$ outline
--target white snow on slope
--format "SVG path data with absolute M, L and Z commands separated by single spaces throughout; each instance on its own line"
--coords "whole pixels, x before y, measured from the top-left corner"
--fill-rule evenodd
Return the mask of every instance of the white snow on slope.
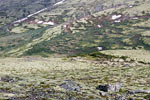
M 42 24 L 49 25 L 55 25 L 55 23 L 50 21 L 51 22 L 45 22 Z
M 123 15 L 114 15 L 113 14 L 112 19 L 115 20 L 121 17 Z
M 97 25 L 98 29 L 99 28 L 103 27 L 101 25 Z
M 113 22 L 118 23 L 122 22 L 120 21 L 122 20 L 116 20 Z
M 43 23 L 43 21 L 39 21 L 36 23 L 41 24 Z
M 35 15 L 36 15 L 48 9 L 49 8 L 46 8 L 42 9 L 32 14 L 31 14 L 26 17 L 13 22 L 12 24 L 20 23 Z M 65 0 L 62 0 L 62 1 L 55 3 L 54 6 L 59 5 L 63 3 L 64 3 Z M 47 23 L 45 24 L 49 24 L 49 25 L 53 23 Z
M 62 1 L 55 3 L 54 6 L 58 5 L 63 4 L 63 2 L 66 0 L 62 0 Z

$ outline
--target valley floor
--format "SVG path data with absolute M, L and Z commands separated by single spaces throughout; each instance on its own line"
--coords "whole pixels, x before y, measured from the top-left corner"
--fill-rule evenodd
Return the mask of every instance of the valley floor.
M 99 99 L 105 100 L 109 97 L 109 100 L 123 100 L 121 99 L 115 99 L 118 98 L 123 97 L 127 99 L 132 98 L 137 100 L 146 99 L 150 96 L 146 93 L 132 94 L 132 93 L 127 95 L 127 91 L 131 90 L 150 90 L 150 69 L 149 65 L 139 64 L 135 62 L 127 66 L 121 67 L 120 64 L 124 64 L 124 62 L 104 61 L 102 62 L 79 57 L 70 58 L 62 57 L 53 57 L 55 56 L 47 58 L 35 57 L 13 58 L 8 58 L 0 59 L 0 99 L 19 100 L 101 100 Z M 117 82 L 124 84 L 119 92 L 103 92 L 95 88 L 99 85 L 112 84 L 119 83 Z M 73 89 L 70 91 L 68 86 L 68 89 L 61 87 L 61 84 L 67 84 L 65 80 L 75 82 L 70 86 L 75 87 L 74 85 L 78 84 L 77 89 Z M 115 63 L 117 65 L 112 66 Z M 108 64 L 112 62 L 113 64 Z

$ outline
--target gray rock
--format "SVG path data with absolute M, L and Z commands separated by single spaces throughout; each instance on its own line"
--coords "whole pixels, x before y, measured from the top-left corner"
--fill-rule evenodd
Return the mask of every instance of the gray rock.
M 120 88 L 121 90 L 122 84 L 123 83 L 117 83 L 113 85 L 108 85 L 108 90 L 114 92 L 119 92 Z
M 99 94 L 101 95 L 99 96 L 108 96 L 106 92 L 102 92 L 102 90 Z
M 116 97 L 115 100 L 127 100 L 123 95 L 122 96 Z
M 80 92 L 81 91 L 81 87 L 79 86 L 80 85 L 75 82 L 71 80 L 65 80 L 64 83 L 60 84 L 60 87 L 68 91 L 75 91 Z
M 108 92 L 109 86 L 110 85 L 100 85 L 95 88 L 101 91 Z
M 7 82 L 14 82 L 14 78 L 7 75 L 2 77 L 1 76 L 0 81 Z
M 123 67 L 130 67 L 130 65 L 128 64 L 124 64 Z
M 108 84 L 106 85 L 100 85 L 97 87 L 95 88 L 101 91 L 108 92 L 119 92 L 120 88 L 121 90 L 122 84 L 123 83 L 117 83 L 113 85 Z

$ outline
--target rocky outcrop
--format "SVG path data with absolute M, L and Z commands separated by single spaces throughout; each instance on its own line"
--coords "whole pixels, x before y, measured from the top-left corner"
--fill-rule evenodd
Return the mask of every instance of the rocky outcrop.
M 65 80 L 61 85 L 60 83 L 60 87 L 66 90 L 67 91 L 73 91 L 80 92 L 81 91 L 81 87 L 79 86 L 80 85 L 75 82 L 71 80 Z
M 104 85 L 100 85 L 97 87 L 95 88 L 101 91 L 108 92 L 119 92 L 120 88 L 121 90 L 122 84 L 123 83 L 117 83 L 113 85 L 109 84 Z

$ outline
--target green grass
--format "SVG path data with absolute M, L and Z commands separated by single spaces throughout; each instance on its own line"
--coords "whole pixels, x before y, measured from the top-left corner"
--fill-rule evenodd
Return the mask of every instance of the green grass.
M 1 59 L 0 62 L 0 77 L 4 77 L 7 75 L 11 78 L 13 78 L 14 82 L 9 83 L 9 82 L 0 81 L 0 91 L 1 89 L 0 99 L 4 98 L 6 99 L 10 97 L 13 97 L 26 98 L 33 93 L 41 94 L 39 93 L 41 92 L 48 96 L 47 92 L 53 91 L 50 95 L 49 99 L 55 99 L 55 97 L 60 97 L 61 100 L 62 100 L 66 99 L 69 95 L 74 97 L 76 98 L 89 99 L 92 95 L 93 99 L 93 100 L 100 99 L 105 99 L 99 95 L 99 91 L 95 88 L 100 84 L 114 84 L 117 82 L 122 82 L 123 86 L 122 91 L 130 90 L 139 89 L 149 90 L 149 78 L 146 76 L 149 76 L 149 67 L 147 66 L 129 67 L 117 67 L 119 66 L 111 67 L 112 66 L 102 67 L 102 66 L 92 62 L 91 60 L 87 60 L 82 58 L 76 58 L 76 60 L 70 60 L 73 58 L 59 58 L 52 56 L 54 57 L 46 58 L 37 57 L 15 58 L 9 58 Z M 65 80 L 68 80 L 66 79 L 70 79 L 78 83 L 82 86 L 81 92 L 80 93 L 72 92 L 67 92 L 58 86 L 60 84 Z M 146 94 L 141 95 L 139 94 L 135 94 L 137 95 L 132 95 L 130 96 L 137 99 L 141 98 L 143 99 Z M 37 95 L 38 98 L 43 98 L 48 99 L 46 96 Z M 109 96 L 108 96 L 108 98 L 114 98 Z M 118 93 L 116 94 L 121 94 L 122 92 Z
M 108 19 L 104 19 L 101 24 L 103 25 L 103 28 L 98 28 L 96 27 L 97 23 L 97 19 L 99 16 L 96 17 L 94 17 L 91 19 L 92 23 L 88 23 L 88 27 L 87 24 L 87 23 L 82 21 L 74 22 L 72 26 L 71 27 L 71 31 L 69 32 L 64 32 L 62 28 L 61 30 L 61 34 L 59 34 L 55 37 L 47 41 L 47 40 L 41 42 L 33 46 L 29 51 L 25 52 L 25 55 L 32 54 L 32 53 L 35 54 L 39 52 L 44 51 L 47 53 L 56 53 L 72 55 L 81 54 L 86 54 L 91 53 L 97 51 L 96 47 L 101 46 L 105 49 L 103 50 L 127 49 L 134 49 L 140 47 L 144 48 L 144 49 L 148 50 L 150 49 L 148 45 L 149 45 L 149 36 L 143 36 L 142 33 L 146 32 L 150 29 L 147 29 L 147 27 L 138 27 L 134 25 L 138 25 L 140 23 L 148 21 L 150 19 L 140 18 L 137 20 L 131 20 L 133 19 L 123 21 L 120 23 L 114 23 L 111 21 L 106 20 Z M 79 26 L 80 28 L 77 27 Z M 82 30 L 81 28 L 82 26 Z
M 0 4 L 1 13 L 0 11 L 0 18 L 3 20 L 0 20 L 1 24 L 0 22 L 0 27 L 2 24 L 2 26 L 12 22 L 13 21 L 26 16 L 32 13 L 34 13 L 34 12 L 46 7 L 47 6 L 51 5 L 49 4 L 51 3 L 55 3 L 55 2 L 51 0 L 49 1 L 37 0 L 39 1 L 35 0 L 30 1 L 32 0 L 21 1 L 23 0 L 15 0 L 11 1 L 7 0 L 5 1 L 1 1 Z M 1 18 L 2 17 L 4 18 Z
M 137 61 L 146 63 L 150 63 L 150 55 L 149 57 L 150 53 L 150 52 L 145 50 L 105 50 L 107 51 L 102 51 L 101 53 L 109 55 L 121 57 L 122 56 L 126 56 L 132 59 Z
M 13 49 L 21 46 L 32 41 L 32 40 L 42 36 L 44 32 L 45 31 L 50 27 L 48 26 L 46 27 L 40 28 L 36 30 L 29 30 L 25 32 L 21 33 L 17 34 L 19 33 L 15 34 L 17 33 L 9 33 L 10 35 L 5 36 L 1 37 L 1 41 L 0 39 L 1 42 L 0 45 L 2 49 L 2 51 L 6 51 L 11 50 Z
M 66 1 L 65 3 L 49 11 L 46 11 L 35 16 L 30 20 L 36 21 L 41 20 L 45 21 L 54 20 L 57 22 L 57 26 L 50 27 L 42 25 L 34 25 L 26 23 L 22 23 L 15 26 L 9 27 L 14 33 L 10 33 L 6 36 L 2 37 L 0 45 L 3 51 L 8 56 L 12 56 L 30 55 L 34 55 L 39 54 L 42 50 L 46 53 L 56 53 L 73 55 L 80 54 L 86 54 L 91 53 L 96 51 L 96 47 L 101 46 L 106 50 L 123 49 L 134 49 L 140 47 L 145 48 L 143 49 L 149 50 L 149 36 L 147 36 L 149 29 L 148 22 L 150 18 L 144 18 L 144 16 L 149 16 L 148 12 L 146 11 L 149 3 L 149 1 L 142 2 L 138 3 L 133 1 L 128 0 L 124 1 L 119 0 L 114 2 L 115 5 L 121 4 L 123 5 L 116 8 L 112 8 L 112 1 L 94 1 L 96 0 L 89 1 L 83 0 L 85 1 L 74 0 L 76 1 L 70 2 Z M 111 15 L 122 12 L 125 17 L 131 14 L 129 10 L 133 10 L 142 8 L 140 12 L 133 16 L 143 16 L 136 20 L 128 19 L 128 18 L 120 23 L 114 23 L 107 19 L 111 18 Z M 64 27 L 63 29 L 64 24 L 68 24 L 68 23 L 72 24 L 71 29 L 70 27 L 70 32 L 65 32 Z M 102 12 L 96 11 L 95 7 L 103 6 Z M 125 2 L 131 5 L 137 5 L 132 8 L 130 8 L 124 5 Z M 83 17 L 87 17 L 90 13 L 92 18 L 87 21 Z M 99 24 L 101 24 L 104 26 L 101 28 L 95 27 Z M 102 18 L 102 15 L 104 19 L 100 22 L 96 19 Z M 83 5 L 82 10 L 79 4 Z M 144 11 L 147 13 L 140 13 Z M 44 29 L 47 31 L 40 31 Z M 100 3 L 102 5 L 96 5 Z M 14 32 L 19 33 L 18 35 Z M 91 9 L 89 13 L 89 9 Z M 25 37 L 24 39 L 21 37 Z M 107 3 L 107 5 L 104 4 Z
M 55 26 L 35 25 L 26 23 L 23 23 L 9 27 L 14 32 L 5 32 L 4 27 L 0 33 L 0 56 L 11 56 L 20 57 L 22 58 L 0 58 L 0 99 L 8 99 L 12 97 L 19 100 L 27 98 L 32 100 L 36 98 L 40 99 L 65 100 L 71 97 L 73 97 L 78 100 L 105 100 L 108 98 L 114 100 L 115 96 L 116 95 L 120 95 L 124 93 L 128 90 L 150 90 L 150 69 L 149 65 L 144 63 L 150 63 L 149 59 L 150 59 L 149 52 L 150 48 L 149 44 L 150 40 L 149 33 L 150 26 L 149 25 L 150 18 L 149 17 L 149 0 L 145 2 L 140 1 L 140 3 L 129 0 L 115 0 L 114 5 L 122 4 L 125 2 L 131 5 L 137 5 L 132 8 L 123 5 L 116 8 L 112 8 L 112 0 L 96 1 L 98 0 L 75 0 L 71 2 L 67 1 L 62 5 L 53 9 L 50 11 L 46 11 L 37 15 L 32 18 L 34 22 L 40 20 L 46 21 L 53 20 L 57 21 L 57 25 Z M 27 1 L 27 5 L 21 8 L 20 11 L 14 9 L 10 11 L 8 10 L 14 7 L 10 7 L 7 11 L 13 13 L 9 18 L 0 18 L 0 27 L 23 15 L 22 9 L 32 9 L 31 13 L 45 6 L 40 1 L 31 1 Z M 118 82 L 123 83 L 123 88 L 118 92 L 113 94 L 114 96 L 109 96 L 101 96 L 100 91 L 95 89 L 99 85 L 110 84 L 114 84 Z M 63 80 L 73 80 L 81 85 L 81 92 L 74 92 L 72 91 L 68 92 L 58 86 L 65 81 Z M 111 16 L 116 13 L 120 14 L 121 13 L 125 15 L 125 19 L 119 23 L 115 23 L 110 20 Z M 126 98 L 130 97 L 136 100 L 140 99 L 143 100 L 149 94 L 138 94 L 130 95 Z M 69 23 L 71 24 L 70 31 L 66 32 L 63 26 Z M 104 50 L 98 53 L 96 47 L 102 46 Z M 133 16 L 142 16 L 135 20 L 127 18 Z M 94 8 L 103 6 L 103 11 L 98 11 Z M 84 17 L 91 13 L 91 18 L 87 21 Z M 97 27 L 98 23 L 102 25 L 102 29 Z M 129 67 L 122 67 L 125 63 Z M 102 21 L 98 21 L 98 19 L 103 17 Z M 8 79 L 13 80 L 12 82 L 6 81 Z M 14 13 L 17 17 L 12 17 Z M 19 15 L 14 12 L 18 11 Z M 1 80 L 1 78 L 7 79 L 6 80 Z M 0 14 L 4 14 L 4 12 L 0 12 Z M 69 58 L 65 56 L 69 54 Z M 35 6 L 32 6 L 37 3 L 39 3 Z M 29 56 L 27 57 L 21 57 L 22 56 Z

